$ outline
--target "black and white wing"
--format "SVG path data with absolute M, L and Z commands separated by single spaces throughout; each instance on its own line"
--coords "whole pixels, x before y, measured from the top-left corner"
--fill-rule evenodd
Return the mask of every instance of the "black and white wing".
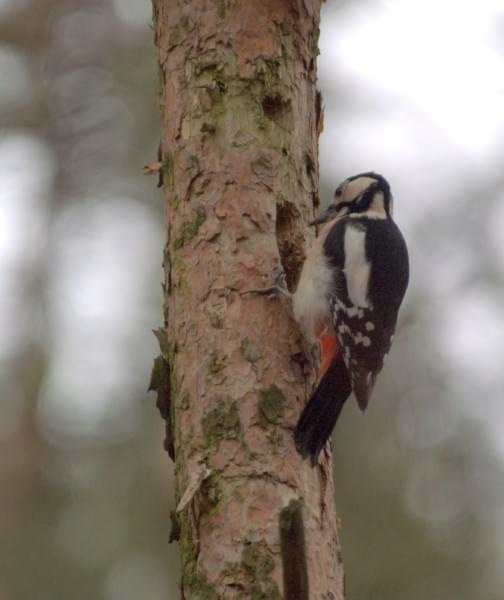
M 408 283 L 408 254 L 404 240 L 393 220 L 360 216 L 343 218 L 333 226 L 324 243 L 324 253 L 337 272 L 337 281 L 330 299 L 333 326 L 358 404 L 363 411 L 366 407 L 377 375 L 383 367 L 384 358 L 390 349 L 396 325 L 398 311 Z

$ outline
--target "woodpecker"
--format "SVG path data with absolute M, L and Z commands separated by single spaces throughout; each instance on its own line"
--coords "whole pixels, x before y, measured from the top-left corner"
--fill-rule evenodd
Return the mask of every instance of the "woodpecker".
M 330 436 L 345 402 L 353 391 L 360 408 L 365 411 L 377 376 L 391 347 L 399 309 L 407 288 L 409 276 L 409 263 L 407 247 L 402 234 L 392 218 L 393 200 L 389 184 L 383 176 L 373 172 L 365 172 L 348 178 L 335 189 L 334 202 L 309 224 L 323 226 L 305 259 L 297 288 L 292 298 L 294 316 L 305 336 L 320 345 L 321 357 L 315 388 L 297 423 L 294 437 L 297 450 L 304 457 L 310 456 L 313 466 L 317 463 L 319 453 Z

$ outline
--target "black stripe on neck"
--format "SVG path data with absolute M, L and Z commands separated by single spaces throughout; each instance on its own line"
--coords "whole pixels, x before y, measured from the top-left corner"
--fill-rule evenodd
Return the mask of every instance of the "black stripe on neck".
M 385 213 L 386 217 L 391 218 L 390 209 L 391 199 L 390 188 L 388 188 L 388 194 L 383 190 L 381 186 L 373 183 L 363 191 L 361 195 L 356 198 L 350 211 L 353 213 L 364 213 L 369 210 L 376 196 L 381 193 L 383 198 L 382 204 L 384 213 Z

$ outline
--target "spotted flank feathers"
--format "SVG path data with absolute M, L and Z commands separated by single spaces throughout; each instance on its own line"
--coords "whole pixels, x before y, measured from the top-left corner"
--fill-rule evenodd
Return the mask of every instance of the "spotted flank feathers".
M 372 309 L 349 306 L 334 296 L 331 300 L 331 311 L 333 324 L 346 367 L 348 371 L 355 396 L 361 410 L 365 410 L 377 375 L 383 366 L 383 360 L 391 345 L 391 334 L 381 331 L 381 327 L 376 325 L 373 321 Z M 388 336 L 388 341 L 384 339 Z

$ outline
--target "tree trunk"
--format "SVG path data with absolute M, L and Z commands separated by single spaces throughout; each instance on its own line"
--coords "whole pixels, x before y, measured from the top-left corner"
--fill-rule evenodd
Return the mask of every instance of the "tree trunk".
M 167 448 L 176 458 L 177 523 L 182 555 L 182 597 L 186 599 L 246 598 L 261 599 L 343 599 L 343 578 L 336 525 L 330 453 L 322 453 L 320 464 L 314 469 L 295 452 L 292 431 L 314 381 L 287 301 L 239 294 L 249 288 L 269 285 L 274 272 L 282 264 L 291 290 L 295 285 L 304 256 L 306 225 L 318 203 L 318 137 L 321 115 L 320 100 L 315 87 L 320 0 L 154 0 L 154 24 L 161 76 L 162 162 L 167 218 L 167 242 L 165 252 L 165 328 L 158 332 L 162 350 L 153 379 L 167 423 Z

